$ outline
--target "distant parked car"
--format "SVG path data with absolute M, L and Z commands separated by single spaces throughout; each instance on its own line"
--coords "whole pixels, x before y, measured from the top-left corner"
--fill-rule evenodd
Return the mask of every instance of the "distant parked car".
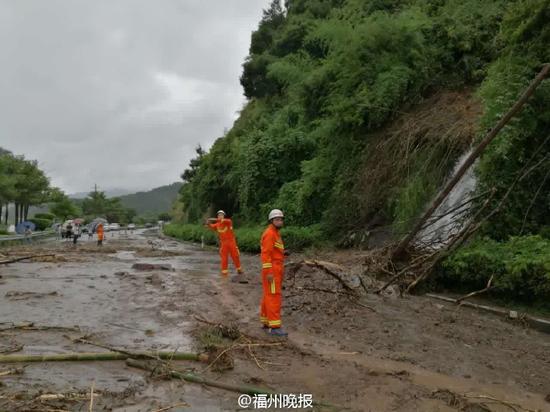
M 110 230 L 119 230 L 120 228 L 120 224 L 118 223 L 112 223 L 108 226 L 110 226 Z
M 153 225 L 152 223 L 146 223 L 145 226 L 146 228 L 150 228 L 154 226 Z
M 136 225 L 132 223 L 128 224 L 128 229 L 130 230 L 134 230 L 136 227 Z

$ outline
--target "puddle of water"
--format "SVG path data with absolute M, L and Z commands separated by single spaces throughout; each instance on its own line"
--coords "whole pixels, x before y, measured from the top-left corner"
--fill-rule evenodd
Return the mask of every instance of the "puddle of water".
M 129 250 L 121 250 L 119 251 L 118 251 L 114 254 L 110 254 L 109 256 L 116 258 L 120 260 L 136 260 L 135 253 L 135 251 Z

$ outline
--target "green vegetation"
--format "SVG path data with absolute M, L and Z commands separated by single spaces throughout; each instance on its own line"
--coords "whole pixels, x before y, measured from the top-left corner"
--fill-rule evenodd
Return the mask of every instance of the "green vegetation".
M 252 33 L 250 53 L 244 63 L 241 81 L 248 101 L 229 133 L 218 139 L 207 153 L 201 147 L 182 176 L 184 183 L 173 214 L 178 222 L 196 224 L 219 208 L 226 210 L 237 224 L 254 227 L 264 222 L 268 210 L 275 207 L 283 209 L 291 226 L 315 227 L 320 237 L 338 244 L 354 245 L 355 239 L 363 239 L 370 229 L 384 224 L 398 232 L 407 230 L 450 173 L 458 157 L 502 116 L 545 62 L 550 62 L 550 0 L 288 0 L 283 3 L 274 0 L 263 16 L 257 30 Z M 490 236 L 497 250 L 509 250 L 514 244 L 535 247 L 532 236 L 542 234 L 550 228 L 550 80 L 546 80 L 521 112 L 491 144 L 477 165 L 478 192 L 495 191 L 481 217 L 483 224 L 480 236 Z M 504 254 L 494 254 L 495 264 L 508 268 Z M 526 269 L 522 276 L 539 280 L 538 275 Z M 472 253 L 484 243 L 480 241 L 466 247 Z M 447 264 L 463 259 L 460 250 Z M 460 270 L 448 271 L 448 276 L 460 278 Z M 480 197 L 476 208 L 482 206 L 487 198 Z M 509 187 L 523 176 L 508 195 Z M 184 226 L 191 239 L 192 227 Z
M 82 215 L 82 211 L 68 196 L 63 193 L 56 193 L 52 200 L 53 200 L 49 207 L 50 213 L 58 218 L 62 222 L 68 219 L 74 218 L 78 217 Z M 40 217 L 37 214 L 36 217 Z
M 181 190 L 184 222 L 199 222 L 206 213 L 222 207 L 244 224 L 259 224 L 271 207 L 284 209 L 291 225 L 321 224 L 324 233 L 339 237 L 366 228 L 374 219 L 404 230 L 439 187 L 458 157 L 479 133 L 473 126 L 481 110 L 461 111 L 462 118 L 449 118 L 441 123 L 436 116 L 456 110 L 456 102 L 443 100 L 441 111 L 420 119 L 421 125 L 410 124 L 414 131 L 396 130 L 392 124 L 441 91 L 455 91 L 470 96 L 465 105 L 474 105 L 475 99 L 469 91 L 480 87 L 484 113 L 481 131 L 490 126 L 547 58 L 545 17 L 548 1 L 459 1 L 411 0 L 404 2 L 389 0 L 286 1 L 286 12 L 277 0 L 266 10 L 258 28 L 252 35 L 250 54 L 245 63 L 241 81 L 249 101 L 227 135 L 218 139 L 208 153 L 198 147 L 196 157 L 182 176 L 185 183 Z M 505 185 L 514 171 L 500 164 L 512 154 L 494 146 L 480 167 L 480 176 L 485 187 L 497 180 Z M 543 123 L 531 126 L 522 136 L 524 143 L 536 136 L 538 141 L 545 126 L 543 113 L 546 91 L 540 91 L 535 110 L 525 110 Z M 530 53 L 526 61 L 509 56 L 527 45 Z M 495 169 L 509 174 L 508 179 L 489 177 Z M 522 203 L 525 211 L 526 199 L 537 187 L 528 187 Z
M 40 219 L 44 219 L 52 221 L 56 219 L 56 215 L 52 213 L 37 213 L 32 217 Z
M 445 286 L 469 291 L 483 289 L 492 275 L 494 288 L 491 292 L 493 296 L 531 303 L 537 302 L 544 305 L 550 310 L 550 240 L 537 236 L 511 237 L 508 242 L 499 242 L 486 238 L 477 240 L 461 250 L 444 262 L 438 281 Z
M 525 109 L 502 132 L 492 144 L 478 166 L 480 191 L 495 187 L 496 193 L 488 210 L 494 209 L 516 179 L 526 173 L 525 178 L 515 185 L 502 208 L 488 219 L 484 227 L 484 233 L 495 239 L 504 240 L 511 235 L 536 234 L 550 225 L 550 110 L 550 81 L 546 80 L 539 88 Z M 487 76 L 479 92 L 484 101 L 485 113 L 481 122 L 483 129 L 491 126 L 514 101 L 519 93 L 527 86 L 542 62 L 550 62 L 550 24 L 550 0 L 532 0 L 528 1 L 511 2 L 503 20 L 497 41 L 502 51 L 499 57 L 489 66 Z
M 282 233 L 286 248 L 297 251 L 320 245 L 323 243 L 323 236 L 317 225 L 313 227 L 289 227 L 283 228 Z M 208 245 L 217 245 L 217 237 L 216 233 L 199 224 L 169 224 L 164 227 L 164 234 L 186 241 L 199 242 L 203 241 Z M 260 240 L 264 227 L 243 227 L 235 230 L 235 234 L 238 242 L 239 249 L 244 252 L 256 253 L 260 252 Z
M 33 218 L 29 218 L 28 220 L 36 225 L 36 230 L 43 231 L 51 227 L 53 222 L 52 220 L 47 219 L 35 218 L 37 217 Z
M 100 191 L 91 191 L 86 198 L 78 202 L 84 216 L 87 221 L 92 220 L 97 217 L 102 217 L 106 219 L 110 222 L 116 222 L 125 225 L 133 221 L 136 214 L 135 210 L 123 206 L 120 198 L 107 198 L 104 192 Z
M 37 161 L 28 160 L 21 156 L 16 156 L 2 148 L 0 151 L 0 215 L 4 220 L 4 225 L 8 226 L 10 205 L 13 204 L 15 213 L 14 222 L 17 223 L 27 220 L 30 206 L 42 204 L 48 201 L 51 195 L 53 190 L 50 186 L 49 181 L 43 171 L 38 168 Z
M 550 244 L 549 240 L 550 216 L 550 119 L 548 108 L 550 104 L 550 81 L 546 80 L 539 88 L 526 107 L 499 135 L 481 159 L 478 168 L 478 191 L 495 190 L 494 194 L 481 217 L 483 222 L 481 237 L 457 252 L 443 263 L 441 280 L 443 284 L 456 288 L 478 288 L 485 285 L 490 276 L 494 275 L 494 288 L 491 293 L 497 297 L 550 308 Z M 485 129 L 494 124 L 513 103 L 519 94 L 528 84 L 542 63 L 550 61 L 550 25 L 550 1 L 545 0 L 509 2 L 495 43 L 499 49 L 499 56 L 488 67 L 486 76 L 479 90 L 479 94 L 483 100 L 485 112 L 481 120 L 481 127 Z

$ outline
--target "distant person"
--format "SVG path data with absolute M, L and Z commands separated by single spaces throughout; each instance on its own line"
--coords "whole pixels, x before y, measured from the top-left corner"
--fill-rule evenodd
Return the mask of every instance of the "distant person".
M 217 211 L 217 219 L 208 219 L 204 225 L 208 227 L 212 230 L 217 232 L 219 238 L 220 244 L 221 270 L 222 277 L 228 276 L 229 272 L 228 267 L 228 259 L 230 254 L 239 275 L 243 275 L 243 272 L 240 261 L 240 255 L 233 229 L 233 225 L 231 219 L 226 218 L 226 213 L 222 210 Z M 211 222 L 215 220 L 215 224 Z
M 31 243 L 32 229 L 31 231 L 30 227 L 26 227 L 24 234 L 25 242 L 29 244 Z
M 81 229 L 79 224 L 75 224 L 73 231 L 73 244 L 76 245 L 77 243 L 77 241 L 81 234 Z
M 88 236 L 88 241 L 89 241 L 93 239 L 93 233 L 89 225 L 88 228 L 87 232 Z
M 98 243 L 97 241 L 98 246 L 102 246 L 103 241 L 104 237 L 104 228 L 102 223 L 100 223 L 97 227 L 97 233 Z
M 71 223 L 68 223 L 66 227 L 65 237 L 66 239 L 70 239 L 72 236 L 73 232 L 73 227 Z
M 285 254 L 284 245 L 280 234 L 280 230 L 284 224 L 284 216 L 281 210 L 275 209 L 270 212 L 268 217 L 269 225 L 263 233 L 261 240 L 262 284 L 263 288 L 263 294 L 260 307 L 260 319 L 264 327 L 269 334 L 274 336 L 285 337 L 288 335 L 282 328 L 281 314 L 282 296 L 281 292 L 283 279 Z

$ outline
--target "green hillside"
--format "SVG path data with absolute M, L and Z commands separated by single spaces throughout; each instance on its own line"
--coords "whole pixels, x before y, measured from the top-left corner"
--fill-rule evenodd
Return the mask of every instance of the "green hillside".
M 164 212 L 169 212 L 173 203 L 176 199 L 182 184 L 177 182 L 172 184 L 163 186 L 144 192 L 139 192 L 129 195 L 119 196 L 122 205 L 128 208 L 134 209 L 139 215 L 149 213 L 157 214 Z
M 290 225 L 321 224 L 325 233 L 335 240 L 380 224 L 392 225 L 399 230 L 406 229 L 441 185 L 458 157 L 506 111 L 550 56 L 550 0 L 406 0 L 288 0 L 283 8 L 279 1 L 273 1 L 253 35 L 241 79 L 248 102 L 228 135 L 217 140 L 208 153 L 200 153 L 183 176 L 186 182 L 181 192 L 188 222 L 199 221 L 208 208 L 229 210 L 240 222 L 261 222 L 270 208 L 279 207 L 286 211 Z M 496 204 L 524 164 L 539 147 L 550 130 L 549 108 L 550 84 L 546 81 L 520 116 L 495 140 L 478 166 L 479 187 L 497 190 L 492 202 Z M 523 224 L 524 232 L 536 232 L 550 220 L 545 202 L 530 204 L 535 192 L 550 193 L 550 179 L 543 180 L 547 168 L 539 167 L 488 223 L 485 230 L 499 239 L 518 232 Z M 535 162 L 549 155 L 549 144 L 536 154 Z M 526 209 L 531 211 L 523 222 Z
M 301 226 L 302 233 L 321 233 L 320 239 L 341 246 L 377 247 L 400 237 L 409 230 L 448 177 L 460 156 L 498 122 L 546 63 L 550 62 L 550 0 L 288 0 L 283 3 L 273 0 L 251 38 L 250 53 L 243 65 L 241 83 L 248 100 L 231 130 L 205 153 L 199 150 L 182 176 L 185 183 L 181 191 L 181 225 L 170 228 L 184 239 L 204 216 L 219 208 L 227 210 L 238 226 L 263 224 L 269 208 L 283 208 L 289 226 Z M 494 275 L 493 295 L 546 305 L 550 298 L 550 79 L 545 79 L 518 115 L 503 129 L 478 160 L 475 169 L 477 191 L 469 208 L 476 234 L 439 267 L 439 284 L 472 290 L 484 288 Z

